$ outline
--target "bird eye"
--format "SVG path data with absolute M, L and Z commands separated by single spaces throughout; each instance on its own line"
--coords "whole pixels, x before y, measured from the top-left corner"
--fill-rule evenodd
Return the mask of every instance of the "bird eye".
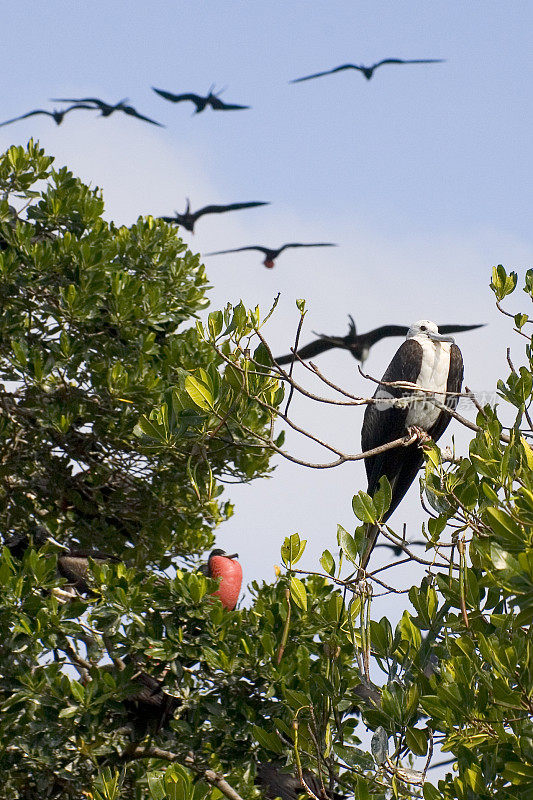
M 420 331 L 426 331 L 427 329 L 428 328 L 424 325 L 422 325 L 420 329 L 422 330 Z

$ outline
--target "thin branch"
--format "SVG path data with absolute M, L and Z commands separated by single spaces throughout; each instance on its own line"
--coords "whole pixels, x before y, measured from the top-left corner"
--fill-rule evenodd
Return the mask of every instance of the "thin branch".
M 299 340 L 304 320 L 305 312 L 301 313 L 299 322 L 296 334 L 294 346 L 294 351 L 295 353 L 298 349 Z M 285 415 L 287 415 L 292 398 L 294 394 L 295 387 L 291 384 L 289 395 L 285 409 Z M 295 360 L 293 359 L 290 366 L 289 373 L 289 378 L 293 379 L 292 376 Z

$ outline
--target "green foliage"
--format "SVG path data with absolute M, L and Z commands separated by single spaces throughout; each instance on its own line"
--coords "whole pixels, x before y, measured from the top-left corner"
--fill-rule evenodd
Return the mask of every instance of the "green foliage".
M 339 558 L 326 549 L 320 560 L 324 575 L 302 568 L 306 540 L 288 532 L 281 550 L 282 570 L 273 585 L 252 583 L 250 607 L 228 612 L 213 595 L 218 583 L 184 566 L 212 542 L 213 530 L 233 509 L 222 497 L 222 478 L 245 481 L 269 473 L 269 456 L 283 441 L 271 432 L 284 392 L 273 370 L 259 309 L 247 310 L 242 303 L 211 313 L 203 325 L 196 317 L 207 304 L 205 271 L 169 226 L 148 217 L 125 229 L 102 220 L 102 198 L 31 144 L 10 149 L 0 160 L 0 290 L 4 312 L 0 324 L 1 417 L 0 520 L 6 546 L 0 556 L 0 764 L 4 778 L 0 797 L 118 800 L 220 800 L 210 770 L 223 775 L 245 800 L 259 797 L 253 784 L 257 761 L 275 761 L 330 777 L 329 787 L 364 800 L 422 796 L 427 800 L 486 800 L 530 797 L 533 780 L 533 457 L 530 409 L 533 381 L 533 344 L 528 340 L 525 363 L 498 384 L 499 405 L 478 410 L 476 434 L 465 457 L 446 464 L 437 445 L 427 445 L 423 487 L 433 512 L 427 526 L 426 572 L 420 584 L 408 587 L 409 604 L 394 627 L 388 619 L 372 620 L 372 591 L 356 579 L 367 524 L 381 521 L 391 502 L 391 488 L 385 479 L 372 499 L 361 490 L 353 498 L 353 512 L 360 523 L 352 533 L 338 525 Z M 62 544 L 97 547 L 121 558 L 89 561 L 90 594 L 66 600 L 58 568 Z M 159 725 L 135 713 L 142 674 L 157 679 L 167 701 L 177 700 L 175 714 Z M 517 275 L 496 267 L 491 284 L 499 304 L 517 288 Z M 434 749 L 454 757 L 454 767 L 439 781 L 429 778 Z M 530 321 L 526 314 L 507 312 L 522 339 Z M 393 580 L 390 572 L 374 576 L 385 591 Z M 527 272 L 524 291 L 533 297 L 533 272 Z

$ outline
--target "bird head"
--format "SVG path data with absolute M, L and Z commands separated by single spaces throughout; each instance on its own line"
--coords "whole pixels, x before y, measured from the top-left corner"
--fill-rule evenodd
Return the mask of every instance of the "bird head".
M 219 587 L 213 594 L 219 597 L 223 605 L 230 610 L 234 609 L 238 600 L 242 584 L 242 568 L 239 562 L 237 561 L 238 553 L 227 555 L 224 550 L 216 549 L 211 552 L 208 561 L 208 566 L 207 573 L 210 578 L 220 578 L 220 583 Z
M 274 260 L 267 257 L 264 261 L 263 263 L 266 268 L 270 269 L 274 268 Z
M 454 343 L 455 341 L 452 336 L 440 334 L 436 323 L 429 320 L 419 320 L 411 325 L 407 334 L 407 339 L 425 336 L 435 342 L 445 342 Z

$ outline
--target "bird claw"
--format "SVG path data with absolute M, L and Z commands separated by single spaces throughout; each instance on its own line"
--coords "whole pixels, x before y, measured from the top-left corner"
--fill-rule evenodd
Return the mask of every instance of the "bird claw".
M 432 441 L 431 436 L 424 430 L 417 426 L 411 426 L 408 428 L 408 432 L 411 436 L 415 437 L 420 445 L 426 444 Z

